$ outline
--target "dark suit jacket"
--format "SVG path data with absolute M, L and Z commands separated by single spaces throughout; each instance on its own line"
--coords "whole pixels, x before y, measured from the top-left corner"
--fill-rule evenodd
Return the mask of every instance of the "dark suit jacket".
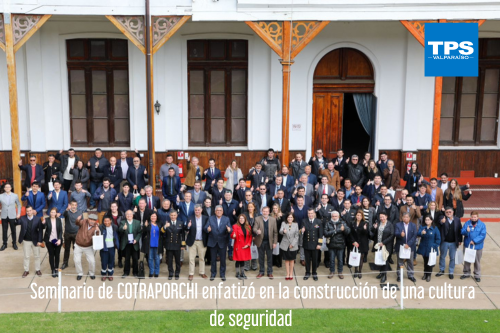
M 241 202 L 245 200 L 245 192 L 250 190 L 251 189 L 246 187 L 244 188 L 245 189 L 241 188 L 235 191 L 233 195 L 233 199 L 238 200 L 236 201 Z
M 33 208 L 35 210 L 36 210 L 38 218 L 43 216 L 43 209 L 45 208 L 46 202 L 44 193 L 40 191 L 37 192 L 36 198 L 36 202 L 34 202 L 33 197 L 33 192 L 29 191 L 27 196 L 25 192 L 25 195 L 20 199 L 23 201 L 27 201 L 27 204 Z
M 334 197 L 330 199 L 330 204 L 333 206 L 334 210 L 338 211 L 339 213 L 344 210 L 344 207 L 345 197 L 339 204 L 337 196 L 334 196 Z
M 59 163 L 55 162 L 52 165 L 52 167 L 49 166 L 49 162 L 47 161 L 43 163 L 43 168 L 45 176 L 45 183 L 48 183 L 51 179 L 56 180 L 62 181 L 62 172 L 61 167 Z M 51 177 L 54 175 L 58 176 L 54 179 Z
M 207 170 L 207 174 L 205 175 L 204 173 L 202 176 L 202 180 L 205 180 L 205 185 L 204 189 L 205 191 L 209 191 L 212 186 L 212 181 L 217 179 L 222 178 L 221 172 L 220 169 L 216 168 L 214 168 L 214 174 L 212 175 L 210 171 L 210 168 L 209 167 L 204 170 Z
M 396 243 L 395 252 L 399 252 L 400 246 L 407 244 L 411 247 L 411 251 L 414 252 L 416 251 L 416 245 L 417 229 L 416 225 L 410 222 L 408 226 L 408 231 L 405 235 L 405 237 L 400 236 L 403 230 L 404 232 L 404 222 L 397 222 L 394 229 L 394 234 L 396 238 Z
M 239 206 L 238 202 L 237 201 L 233 199 L 229 205 L 229 207 L 226 201 L 224 200 L 222 204 L 223 210 L 223 215 L 227 217 L 230 221 L 231 225 L 236 224 L 237 214 L 233 214 L 233 210 L 234 211 L 238 212 Z
M 346 157 L 344 156 L 341 162 L 334 166 L 334 169 L 338 171 L 339 171 L 340 177 L 346 178 L 347 174 L 347 170 Z M 335 165 L 335 162 L 338 162 L 338 158 L 336 158 L 332 160 L 334 163 Z
M 161 201 L 158 196 L 153 195 L 152 198 L 152 207 L 149 209 L 154 210 L 155 207 L 157 210 L 161 208 Z M 146 200 L 146 204 L 147 208 L 149 208 L 148 199 L 146 195 L 145 195 L 141 197 L 142 199 Z
M 260 193 L 256 193 L 254 196 L 254 200 L 258 205 L 260 208 L 260 209 L 264 208 L 262 206 L 262 198 Z M 266 206 L 270 208 L 270 211 L 272 211 L 272 206 L 274 202 L 273 201 L 273 197 L 270 195 L 266 193 L 266 199 L 267 203 Z
M 254 170 L 251 170 L 246 179 L 251 181 L 251 186 L 253 186 L 255 192 L 261 184 L 265 184 L 265 180 L 267 176 L 264 170 L 262 170 L 258 173 L 255 171 L 256 172 L 254 176 L 253 174 Z
M 127 172 L 127 180 L 129 183 L 132 190 L 134 185 L 137 185 L 138 189 L 139 190 L 146 186 L 148 183 L 148 174 L 144 174 L 145 169 L 146 170 L 145 166 L 141 165 L 140 165 L 137 173 L 137 177 L 136 179 L 135 172 L 135 168 L 133 167 L 129 168 Z
M 321 245 L 323 241 L 323 225 L 322 221 L 318 219 L 314 219 L 312 224 L 307 217 L 303 222 L 302 226 L 306 229 L 303 235 L 303 246 L 304 250 L 316 250 L 317 245 Z
M 196 218 L 194 214 L 189 216 L 188 220 L 184 223 L 184 227 L 185 229 L 188 233 L 186 237 L 186 244 L 187 246 L 191 246 L 194 244 L 196 236 L 197 230 Z M 202 238 L 204 247 L 208 246 L 207 245 L 208 238 L 208 234 L 204 229 L 207 223 L 209 218 L 207 216 L 201 215 L 202 221 Z M 191 226 L 189 229 L 188 226 L 190 220 L 191 222 Z
M 23 165 L 19 166 L 19 169 L 26 172 L 26 176 L 24 182 L 24 186 L 27 188 L 31 188 L 32 168 L 30 164 L 27 165 Z M 42 165 L 36 164 L 35 169 L 35 181 L 39 182 L 41 186 L 44 181 L 44 174 Z
M 454 230 L 455 234 L 455 243 L 458 248 L 459 243 L 461 243 L 463 239 L 461 232 L 462 226 L 461 222 L 459 218 L 455 216 L 453 219 Z M 438 226 L 440 230 L 441 242 L 442 243 L 446 241 L 446 235 L 447 235 L 446 231 L 448 230 L 449 226 L 449 222 L 447 221 L 447 217 L 445 216 L 441 216 L 441 220 L 444 217 L 446 222 L 442 223 L 440 219 Z
M 314 175 L 319 176 L 321 171 L 320 165 L 323 165 L 323 170 L 326 170 L 327 168 L 328 161 L 324 156 L 321 164 L 318 159 L 313 160 L 313 159 L 314 156 L 310 158 L 308 163 L 311 167 L 311 173 L 316 174 Z
M 283 185 L 288 189 L 288 193 L 284 193 L 287 194 L 289 199 L 290 199 L 291 194 L 295 185 L 295 179 L 292 174 L 291 176 L 289 173 L 286 178 L 286 182 L 283 177 Z
M 331 205 L 327 204 L 325 209 L 322 205 L 321 208 L 317 211 L 316 212 L 317 218 L 321 220 L 323 222 L 323 226 L 324 228 L 326 224 L 330 219 L 331 221 L 331 214 L 334 210 L 334 207 Z
M 267 193 L 273 197 L 275 197 L 274 196 L 276 192 L 276 188 L 278 187 L 278 190 L 281 189 L 284 191 L 284 197 L 288 199 L 289 199 L 291 194 L 290 195 L 289 190 L 285 185 L 281 184 L 282 185 L 278 186 L 275 184 L 270 184 L 269 186 L 268 184 L 268 189 Z
M 189 211 L 187 211 L 187 206 L 185 202 L 180 202 L 179 205 L 179 215 L 178 219 L 184 222 L 186 222 L 188 218 L 188 216 L 194 215 L 194 208 L 195 204 L 192 202 L 190 202 L 189 209 Z
M 107 165 L 104 170 L 104 177 L 106 177 L 110 178 L 110 184 L 114 185 L 115 190 L 119 191 L 120 187 L 120 184 L 123 179 L 122 169 L 120 165 L 116 165 L 113 172 L 111 172 L 111 166 Z
M 35 247 L 37 243 L 41 243 L 42 241 L 43 230 L 43 226 L 41 222 L 41 218 L 37 216 L 33 216 L 32 229 L 32 242 L 34 243 Z M 17 225 L 21 225 L 21 229 L 19 233 L 18 243 L 22 243 L 24 239 L 24 237 L 27 231 L 28 223 L 28 219 L 27 215 L 24 215 L 18 220 L 16 222 Z
M 128 243 L 128 235 L 129 231 L 128 228 L 129 228 L 127 220 L 124 218 L 121 222 L 119 227 L 120 239 L 120 249 L 123 250 L 125 249 Z M 139 243 L 142 237 L 142 229 L 140 221 L 133 219 L 132 228 L 133 232 L 131 233 L 134 235 L 134 239 L 136 242 L 136 244 L 134 244 L 134 248 L 137 252 L 138 251 L 140 250 Z M 127 223 L 127 230 L 122 229 Z
M 391 223 L 393 226 L 400 220 L 399 211 L 395 205 L 391 204 L 390 208 L 386 209 L 384 204 L 381 204 L 377 210 L 376 213 L 377 211 L 376 218 L 378 224 L 380 220 L 379 216 L 381 212 L 386 212 L 387 214 L 387 221 Z
M 141 210 L 137 209 L 137 212 L 134 213 L 133 219 L 138 221 L 141 222 L 141 227 L 144 221 L 150 221 L 150 217 L 153 212 L 153 211 L 146 207 L 144 212 L 142 222 L 141 219 L 140 211 Z
M 50 235 L 52 231 L 52 224 L 49 216 L 45 219 L 45 224 L 42 224 L 42 228 L 45 229 L 45 233 L 43 239 L 45 243 L 49 243 L 50 241 Z M 56 218 L 57 239 L 62 241 L 61 242 L 61 246 L 62 245 L 63 239 L 63 228 L 61 218 Z
M 388 220 L 382 234 L 382 243 L 386 246 L 386 250 L 390 253 L 392 252 L 394 241 L 394 225 L 390 222 Z M 374 246 L 378 241 L 378 228 L 380 225 L 380 223 L 377 223 L 377 229 L 372 226 L 371 231 L 373 235 Z
M 177 219 L 175 227 L 171 221 L 169 227 L 164 226 L 163 229 L 166 236 L 165 245 L 166 250 L 179 250 L 185 246 L 185 237 L 184 224 L 181 220 Z
M 285 198 L 283 198 L 281 206 L 281 210 L 284 216 L 290 213 L 291 211 L 291 204 L 289 200 Z M 274 199 L 274 203 L 278 204 L 279 206 L 279 198 L 275 198 L 277 199 Z
M 134 203 L 133 205 L 134 198 L 132 192 L 129 192 L 127 196 L 125 197 L 122 191 L 118 194 L 118 200 L 119 210 L 124 216 L 124 213 L 128 210 L 133 210 L 133 209 Z
M 218 246 L 220 248 L 224 249 L 227 247 L 227 243 L 229 238 L 228 235 L 232 232 L 232 228 L 231 224 L 229 220 L 226 216 L 221 216 L 219 227 L 217 224 L 217 216 L 213 215 L 208 219 L 208 221 L 203 230 L 208 233 L 208 237 L 207 246 L 210 247 L 214 247 Z M 209 233 L 208 229 L 209 225 L 211 227 L 211 231 Z M 227 231 L 227 227 L 231 228 L 229 232 Z
M 165 198 L 169 197 L 168 196 L 167 194 L 169 193 L 168 188 L 168 186 L 169 176 L 165 177 L 164 176 L 162 183 L 162 193 Z M 179 176 L 174 176 L 175 182 L 175 190 L 178 195 L 180 192 L 181 185 L 181 181 Z
M 215 215 L 215 213 L 214 208 L 211 208 L 210 215 L 208 212 L 206 207 L 204 206 L 203 205 L 202 214 L 203 215 L 209 217 Z
M 192 202 L 195 204 L 203 204 L 204 200 L 208 197 L 207 196 L 206 192 L 202 189 L 200 191 L 199 198 L 198 196 L 198 201 L 195 202 L 194 193 L 194 189 L 187 192 L 191 193 L 192 198 Z
M 215 186 L 211 188 L 212 200 L 212 207 L 214 210 L 215 206 L 216 206 L 220 204 L 221 197 L 224 203 L 224 193 L 225 193 L 227 189 L 223 188 L 220 192 L 216 186 Z

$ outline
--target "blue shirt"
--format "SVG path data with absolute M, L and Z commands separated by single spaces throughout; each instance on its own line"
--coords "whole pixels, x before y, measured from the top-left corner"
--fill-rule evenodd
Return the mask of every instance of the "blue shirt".
M 159 227 L 154 225 L 151 225 L 150 238 L 150 247 L 156 248 L 158 247 L 159 237 Z

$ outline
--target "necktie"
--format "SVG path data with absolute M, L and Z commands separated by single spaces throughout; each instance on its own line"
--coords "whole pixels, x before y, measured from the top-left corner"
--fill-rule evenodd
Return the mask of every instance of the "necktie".
M 114 173 L 114 166 L 112 166 L 111 171 L 111 173 Z
M 149 204 L 149 208 L 152 209 L 152 207 L 151 198 L 148 198 Z
M 211 173 L 213 179 L 214 173 L 214 172 L 213 168 L 211 168 Z
M 176 224 L 176 221 L 173 221 L 173 226 L 177 225 Z
M 323 194 L 327 194 L 326 191 L 326 186 L 324 186 L 323 189 Z
M 279 200 L 280 208 L 282 205 L 282 199 Z
M 170 181 L 170 186 L 171 194 L 173 194 L 173 179 L 171 176 Z

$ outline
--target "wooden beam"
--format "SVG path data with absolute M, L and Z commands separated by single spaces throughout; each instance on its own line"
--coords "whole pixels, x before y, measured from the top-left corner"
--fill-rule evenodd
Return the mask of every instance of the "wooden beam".
M 19 128 L 18 107 L 17 84 L 16 70 L 14 37 L 12 23 L 12 14 L 4 14 L 5 47 L 7 63 L 8 84 L 9 90 L 10 122 L 11 121 L 12 166 L 13 170 L 13 180 L 14 192 L 21 197 L 22 190 L 21 183 L 21 173 L 18 164 L 20 157 L 20 147 Z
M 110 15 L 106 15 L 106 18 L 111 21 L 111 23 L 127 37 L 135 46 L 139 48 L 140 51 L 144 54 L 146 54 L 146 49 L 144 45 L 132 34 L 128 31 L 125 28 L 114 16 Z
M 52 15 L 43 15 L 41 19 L 14 45 L 14 52 L 17 52 L 29 39 L 34 34 L 40 29 L 43 25 Z
M 276 35 L 283 35 L 277 31 L 279 28 L 279 22 L 260 23 L 258 22 L 247 21 L 245 23 L 273 50 L 278 56 L 282 57 L 283 52 L 281 47 L 278 42 L 277 42 L 270 36 L 269 29 L 271 27 L 275 29 Z M 262 28 L 261 25 L 259 25 L 262 24 Z
M 306 33 L 303 37 L 298 43 L 298 44 L 294 46 L 292 52 L 291 59 L 293 59 L 302 51 L 304 47 L 308 45 L 310 41 L 312 41 L 329 23 L 329 21 L 323 21 L 315 23 L 314 22 L 314 27 L 310 30 L 306 32 Z
M 411 21 L 403 20 L 401 21 L 400 21 L 406 28 L 416 39 L 422 46 L 425 46 L 425 40 L 424 33 L 423 33 L 419 30 L 412 24 L 409 22 Z
M 4 39 L 4 26 L 3 28 L 4 23 L 3 14 L 0 14 L 0 49 L 2 49 L 5 53 L 5 45 L 2 39 Z
M 432 144 L 431 151 L 431 178 L 437 177 L 438 173 L 439 144 L 440 136 L 441 111 L 442 97 L 442 89 L 443 77 L 435 77 L 434 107 L 433 120 Z
M 190 18 L 190 16 L 183 16 L 180 20 L 180 21 L 176 23 L 168 33 L 162 37 L 160 41 L 156 43 L 153 47 L 153 54 L 154 54 L 173 36 Z

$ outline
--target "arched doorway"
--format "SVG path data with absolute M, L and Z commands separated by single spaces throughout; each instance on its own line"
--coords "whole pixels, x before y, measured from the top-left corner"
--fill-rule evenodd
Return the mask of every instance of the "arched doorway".
M 336 156 L 336 152 L 342 148 L 348 156 L 355 154 L 363 156 L 363 152 L 373 150 L 374 134 L 375 110 L 376 100 L 373 95 L 375 82 L 373 67 L 367 56 L 360 51 L 352 48 L 340 48 L 330 52 L 323 57 L 315 68 L 313 80 L 313 124 L 312 152 L 321 147 L 326 157 L 330 159 Z

